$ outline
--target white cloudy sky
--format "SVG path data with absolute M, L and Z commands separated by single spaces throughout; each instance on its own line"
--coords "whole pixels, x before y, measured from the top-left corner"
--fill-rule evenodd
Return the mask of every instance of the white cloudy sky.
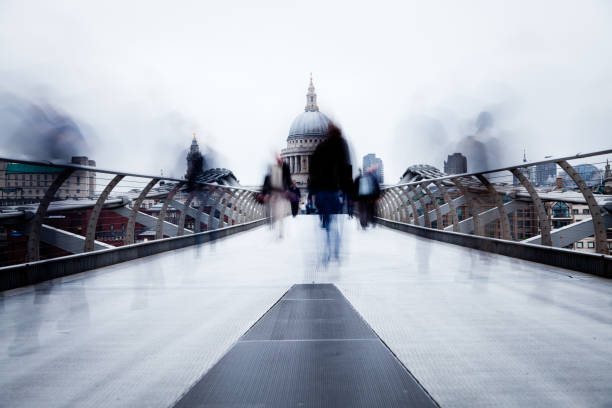
M 428 163 L 440 166 L 445 155 L 453 152 L 461 138 L 474 133 L 476 115 L 485 110 L 493 115 L 495 125 L 480 137 L 502 139 L 501 165 L 518 162 L 525 147 L 529 159 L 612 148 L 612 3 L 605 1 L 287 1 L 26 1 L 0 0 L 0 92 L 9 92 L 37 103 L 48 103 L 69 114 L 81 126 L 98 166 L 149 173 L 172 172 L 182 160 L 181 151 L 189 145 L 192 131 L 221 154 L 221 166 L 232 169 L 244 185 L 258 183 L 273 151 L 283 148 L 291 120 L 303 110 L 309 71 L 313 73 L 321 110 L 340 123 L 358 158 L 371 151 L 383 158 L 388 182 L 396 181 L 409 164 Z M 19 153 L 6 130 L 0 133 L 2 155 Z

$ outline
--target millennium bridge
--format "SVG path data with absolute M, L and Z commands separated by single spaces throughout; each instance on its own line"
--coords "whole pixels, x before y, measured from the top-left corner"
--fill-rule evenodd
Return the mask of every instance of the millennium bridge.
M 0 406 L 13 407 L 324 407 L 601 407 L 612 406 L 612 263 L 610 248 L 612 196 L 589 188 L 573 164 L 611 154 L 611 149 L 475 173 L 429 177 L 424 172 L 401 184 L 384 186 L 377 207 L 377 227 L 363 231 L 348 215 L 338 216 L 342 239 L 340 260 L 328 264 L 321 261 L 322 232 L 315 214 L 286 219 L 286 238 L 280 239 L 267 228 L 266 212 L 257 199 L 258 189 L 202 181 L 189 186 L 184 180 L 75 165 L 1 158 L 7 162 L 55 169 L 38 202 L 2 207 L 0 221 L 20 244 L 5 248 L 0 273 Z M 56 201 L 57 193 L 73 175 L 87 172 L 106 184 L 97 197 Z M 543 190 L 526 178 L 530 168 L 549 162 L 561 168 L 577 187 Z M 554 227 L 549 204 L 562 202 L 586 206 L 589 216 L 580 222 Z M 513 224 L 518 210 L 532 208 L 539 235 L 521 238 Z M 107 243 L 104 216 L 127 219 L 115 246 Z M 572 244 L 592 235 L 594 253 L 568 249 Z M 80 214 L 82 225 L 76 233 L 66 226 L 66 214 Z M 154 200 L 164 202 L 154 213 L 142 204 Z

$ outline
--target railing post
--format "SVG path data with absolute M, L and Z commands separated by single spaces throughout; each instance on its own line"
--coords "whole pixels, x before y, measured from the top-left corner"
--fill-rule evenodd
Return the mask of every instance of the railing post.
M 540 228 L 541 241 L 541 245 L 552 246 L 551 229 L 551 224 L 544 205 L 532 184 L 517 167 L 509 170 L 520 182 L 529 194 L 537 210 Z
M 405 202 L 403 191 L 398 187 L 393 188 L 396 199 L 398 206 L 398 221 L 405 223 L 409 223 L 409 213 L 407 209 L 408 204 L 406 200 Z
M 479 217 L 480 209 L 478 204 L 469 191 L 467 187 L 466 187 L 460 182 L 458 178 L 452 178 L 451 180 L 460 190 L 462 194 L 466 199 L 467 205 L 469 210 L 471 214 L 472 219 L 474 228 L 474 235 L 484 236 L 484 231 L 481 225 Z
M 245 210 L 245 214 L 246 220 L 244 221 L 248 222 L 254 220 L 255 214 L 254 216 L 256 203 L 255 193 L 254 193 L 250 195 L 249 194 L 250 199 L 247 203 L 247 206 Z
M 423 212 L 424 221 L 423 226 L 429 228 L 431 228 L 431 224 L 426 206 L 424 201 L 422 197 L 418 192 L 418 191 L 414 186 L 410 185 L 409 184 L 409 188 L 413 194 L 414 195 L 416 196 Z
M 591 214 L 594 230 L 596 252 L 598 253 L 607 255 L 610 251 L 607 247 L 607 235 L 605 223 L 601 214 L 601 209 L 597 203 L 593 194 L 582 178 L 568 162 L 563 160 L 556 163 L 572 178 L 580 190 L 589 208 Z
M 247 190 L 240 190 L 234 206 L 233 207 L 232 219 L 234 220 L 234 224 L 239 224 L 240 222 L 241 207 L 243 203 L 245 197 L 248 192 Z
M 405 197 L 407 198 L 412 210 L 412 221 L 413 225 L 418 225 L 418 212 L 414 201 L 412 196 L 409 192 L 407 188 L 405 189 L 401 188 L 401 190 L 405 193 Z
M 234 212 L 232 215 L 232 219 L 234 220 L 234 224 L 240 224 L 241 215 L 243 210 L 244 201 L 248 194 L 248 190 L 241 190 L 241 191 L 236 201 L 236 206 L 235 204 Z
M 236 201 L 239 190 L 234 189 L 230 189 L 228 192 L 229 195 L 228 200 L 229 200 L 224 207 L 224 217 L 227 216 L 228 222 L 227 221 L 228 226 L 232 226 L 232 220 L 231 215 L 234 209 L 235 204 L 236 206 Z
M 409 223 L 410 219 L 410 215 L 407 207 L 409 206 L 408 200 L 404 191 L 401 187 L 397 186 L 398 187 L 394 187 L 396 196 L 400 204 L 400 209 L 399 214 L 400 218 L 400 222 Z
M 240 195 L 237 200 L 236 206 L 235 206 L 233 215 L 232 216 L 233 219 L 235 224 L 240 224 L 241 222 L 241 216 L 245 198 L 246 198 L 248 191 L 246 190 L 242 190 Z
M 381 218 L 385 218 L 385 214 L 383 212 L 383 200 L 385 196 L 385 192 L 383 189 L 380 193 L 380 196 L 374 205 L 374 212 L 377 216 Z
M 46 191 L 44 197 L 41 199 L 34 217 L 31 222 L 30 227 L 27 246 L 26 261 L 29 262 L 38 261 L 40 258 L 40 237 L 43 221 L 50 204 L 57 191 L 75 170 L 67 168 L 57 175 L 57 176 Z
M 128 220 L 126 235 L 124 242 L 125 245 L 133 244 L 135 240 L 134 233 L 136 221 L 136 217 L 139 211 L 141 205 L 146 196 L 149 192 L 160 180 L 159 178 L 153 178 L 145 187 L 140 194 L 134 203 Z
M 405 222 L 406 215 L 405 217 L 404 203 L 398 191 L 398 187 L 391 187 L 390 190 L 392 191 L 393 197 L 394 202 L 396 207 L 394 214 L 395 220 L 401 222 Z
M 386 190 L 388 192 L 389 198 L 389 202 L 391 206 L 390 209 L 390 215 L 389 219 L 396 221 L 399 221 L 399 214 L 401 203 L 397 198 L 395 192 L 393 188 L 390 188 Z
M 158 216 L 156 227 L 156 234 L 155 239 L 159 239 L 163 238 L 163 228 L 169 204 L 173 199 L 176 194 L 179 190 L 184 184 L 184 182 L 178 182 L 175 186 L 168 194 L 164 200 L 160 213 Z
M 240 223 L 244 223 L 249 221 L 249 214 L 251 203 L 256 200 L 252 199 L 254 193 L 248 192 L 245 196 L 241 205 L 241 211 L 239 217 Z
M 434 183 L 441 192 L 446 203 L 449 207 L 450 213 L 452 218 L 453 228 L 453 232 L 459 232 L 458 217 L 454 203 L 447 191 L 444 187 L 442 183 L 438 181 L 434 181 Z
M 374 211 L 376 216 L 382 218 L 384 218 L 382 212 L 382 198 L 384 194 L 384 190 L 381 190 L 381 193 L 378 200 L 374 203 Z
M 390 219 L 390 206 L 388 194 L 388 191 L 385 190 L 385 194 L 384 192 L 382 199 L 383 209 L 383 218 L 388 219 Z
M 497 207 L 501 226 L 502 232 L 502 239 L 511 240 L 510 227 L 509 219 L 505 211 L 502 199 L 493 186 L 485 176 L 481 174 L 477 174 L 476 176 L 478 179 L 487 189 L 491 198 L 495 203 Z
M 421 187 L 430 198 L 434 207 L 436 213 L 437 225 L 437 229 L 444 229 L 440 208 L 435 196 L 433 195 L 427 186 L 426 183 L 421 183 Z
M 114 188 L 124 177 L 124 175 L 116 175 L 108 184 L 102 192 L 92 210 L 88 222 L 84 247 L 84 252 L 89 252 L 94 250 L 95 244 L 95 236 L 98 220 L 104 204 L 110 193 Z

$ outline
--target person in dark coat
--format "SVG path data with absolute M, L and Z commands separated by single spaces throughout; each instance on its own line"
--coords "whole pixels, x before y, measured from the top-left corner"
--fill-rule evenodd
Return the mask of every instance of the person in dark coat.
M 283 162 L 281 158 L 277 156 L 276 161 L 276 165 L 271 165 L 266 176 L 265 175 L 262 191 L 263 197 L 269 197 L 272 192 L 282 192 L 283 194 L 288 191 L 292 183 L 289 167 L 287 163 Z M 275 170 L 275 168 L 281 168 L 281 177 L 280 182 L 275 182 L 275 185 L 272 184 L 272 174 Z
M 326 253 L 323 258 L 326 263 L 333 256 L 339 260 L 340 235 L 337 223 L 336 215 L 342 212 L 343 205 L 347 197 L 351 195 L 353 186 L 352 171 L 348 146 L 339 128 L 331 122 L 328 127 L 327 138 L 316 147 L 311 159 L 309 186 L 309 194 L 314 197 L 314 202 L 321 219 L 321 226 L 326 230 Z
M 377 168 L 373 167 L 366 170 L 365 174 L 361 174 L 355 179 L 354 186 L 354 196 L 358 204 L 358 209 L 360 225 L 365 229 L 370 224 L 374 225 L 375 204 L 380 195 L 380 187 L 377 179 L 374 173 Z
M 291 185 L 288 190 L 289 196 L 289 200 L 291 204 L 291 209 L 293 217 L 296 217 L 298 213 L 299 208 L 300 194 L 300 190 L 297 186 L 295 182 L 292 182 Z

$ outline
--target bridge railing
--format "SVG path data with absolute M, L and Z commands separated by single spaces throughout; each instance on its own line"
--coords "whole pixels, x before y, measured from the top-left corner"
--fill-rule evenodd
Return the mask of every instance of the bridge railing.
M 41 260 L 41 239 L 61 249 L 63 254 L 74 254 L 104 250 L 113 247 L 202 233 L 264 219 L 264 207 L 255 199 L 259 191 L 236 186 L 197 182 L 189 183 L 183 179 L 125 172 L 71 163 L 57 163 L 5 158 L 0 158 L 0 224 L 5 230 L 3 265 Z M 9 254 L 11 234 L 22 236 L 15 253 Z
M 612 149 L 528 163 L 480 172 L 448 175 L 442 177 L 416 180 L 382 188 L 382 194 L 376 208 L 377 216 L 383 219 L 431 229 L 512 240 L 526 243 L 569 248 L 584 238 L 594 236 L 593 246 L 596 253 L 608 255 L 612 244 L 612 235 L 608 238 L 608 228 L 612 227 L 612 182 L 609 165 L 605 156 L 612 153 Z M 589 179 L 585 180 L 584 164 L 577 166 L 569 163 L 586 159 L 592 167 L 587 168 L 599 171 L 593 183 L 593 173 L 589 174 Z M 561 175 L 555 179 L 543 181 L 543 173 Z M 582 208 L 581 215 L 569 212 L 570 205 Z M 586 218 L 578 223 L 578 218 Z

